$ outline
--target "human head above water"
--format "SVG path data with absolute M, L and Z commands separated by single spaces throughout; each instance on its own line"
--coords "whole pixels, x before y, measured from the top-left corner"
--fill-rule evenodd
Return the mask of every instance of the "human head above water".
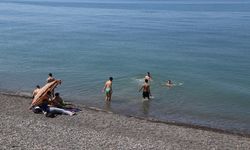
M 35 87 L 40 88 L 40 86 L 38 85 Z
M 109 80 L 112 81 L 113 79 L 113 77 L 110 77 Z
M 52 73 L 47 74 L 51 77 L 52 77 Z

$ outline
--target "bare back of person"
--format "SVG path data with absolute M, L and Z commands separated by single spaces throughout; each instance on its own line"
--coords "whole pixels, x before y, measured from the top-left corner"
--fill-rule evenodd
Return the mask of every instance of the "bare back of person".
M 33 98 L 36 96 L 40 89 L 38 88 L 34 90 L 33 93 Z
M 143 92 L 150 92 L 150 85 L 148 83 L 144 83 L 143 86 Z
M 47 83 L 49 83 L 55 80 L 56 79 L 52 77 L 48 77 L 47 79 Z
M 112 83 L 113 79 L 111 76 L 108 81 L 107 80 L 103 89 L 104 93 L 105 91 L 106 96 L 105 100 L 107 101 L 111 101 L 112 91 L 113 93 L 112 88 Z
M 147 79 L 145 79 L 145 83 L 144 83 L 139 91 L 139 93 L 142 89 L 143 91 L 142 95 L 144 99 L 146 99 L 144 98 L 150 99 L 151 92 L 150 91 L 150 86 Z
M 48 76 L 47 81 L 46 79 L 47 83 L 49 83 L 55 80 L 55 79 L 52 74 L 53 73 L 49 73 Z

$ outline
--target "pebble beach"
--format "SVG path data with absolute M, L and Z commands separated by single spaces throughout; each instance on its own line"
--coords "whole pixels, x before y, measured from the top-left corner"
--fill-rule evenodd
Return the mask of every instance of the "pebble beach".
M 32 98 L 13 95 L 0 94 L 0 112 L 0 149 L 96 149 L 134 149 L 138 150 L 143 149 L 194 149 L 200 150 L 201 149 L 250 149 L 250 140 L 249 136 L 243 136 L 235 134 L 225 133 L 194 128 L 192 127 L 150 121 L 145 119 L 140 119 L 133 117 L 124 116 L 110 112 L 106 112 L 101 110 L 96 110 L 80 105 L 77 107 L 82 110 L 76 113 L 78 115 L 71 116 L 59 115 L 54 118 L 50 118 L 46 117 L 42 114 L 35 114 L 28 109 L 31 99 Z

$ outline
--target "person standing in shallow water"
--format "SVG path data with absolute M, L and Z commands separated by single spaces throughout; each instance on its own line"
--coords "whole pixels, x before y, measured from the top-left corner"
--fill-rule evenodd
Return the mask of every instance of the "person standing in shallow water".
M 152 77 L 150 73 L 151 72 L 147 72 L 147 76 L 146 74 L 145 79 L 149 80 L 148 81 L 152 80 Z
M 52 82 L 56 80 L 53 76 L 52 73 L 49 73 L 48 76 L 47 81 L 46 79 L 47 83 L 48 83 Z M 53 96 L 54 96 L 54 90 L 51 91 Z
M 107 80 L 104 86 L 103 91 L 103 93 L 104 91 L 106 96 L 105 99 L 107 101 L 111 101 L 112 93 L 113 92 L 112 89 L 112 85 L 113 77 L 110 77 L 108 81 Z
M 150 90 L 150 86 L 148 82 L 148 79 L 145 79 L 145 82 L 140 89 L 139 92 L 143 89 L 143 91 L 142 95 L 144 99 L 146 99 L 144 98 L 150 99 L 151 94 Z
M 47 83 L 49 83 L 55 80 L 55 79 L 52 74 L 53 73 L 49 73 L 48 76 L 47 81 L 46 79 Z

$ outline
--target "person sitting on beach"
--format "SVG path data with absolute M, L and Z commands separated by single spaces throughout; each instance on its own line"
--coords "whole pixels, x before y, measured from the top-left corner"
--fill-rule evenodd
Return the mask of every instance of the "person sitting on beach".
M 55 93 L 55 95 L 51 101 L 50 102 L 50 106 L 61 108 L 72 108 L 70 107 L 65 107 L 68 105 L 73 105 L 69 103 L 65 103 L 62 98 L 61 98 L 59 93 Z
M 49 104 L 51 100 L 51 93 L 52 92 L 48 91 L 45 98 L 43 100 L 41 104 L 37 106 L 34 107 L 34 109 L 36 109 L 40 108 L 41 110 L 47 117 L 54 114 L 64 114 L 69 115 L 71 116 L 75 114 L 75 112 L 73 112 L 60 108 L 52 106 L 49 106 Z
M 49 73 L 48 76 L 47 81 L 46 79 L 47 83 L 49 83 L 55 80 L 55 79 L 52 74 L 53 73 Z
M 106 95 L 105 100 L 107 101 L 111 101 L 112 93 L 113 92 L 112 89 L 112 85 L 113 77 L 110 77 L 108 81 L 107 80 L 103 89 L 103 93 L 104 91 Z
M 144 98 L 150 99 L 151 94 L 150 87 L 149 82 L 148 84 L 148 79 L 145 79 L 145 82 L 140 89 L 139 92 L 143 89 L 143 91 L 142 95 L 144 99 L 146 99 Z
M 51 101 L 53 97 L 51 91 L 48 91 L 46 94 L 45 98 L 44 99 L 48 100 L 46 101 Z
M 45 114 L 48 112 L 48 107 L 47 106 L 52 97 L 51 94 L 51 93 L 52 92 L 48 91 L 43 99 L 41 104 L 34 106 L 31 107 L 31 109 L 32 109 L 34 113 L 40 113 L 41 112 Z
M 55 96 L 49 101 L 49 105 L 52 106 L 60 108 L 63 108 L 65 106 L 62 99 L 59 94 L 60 93 L 55 93 Z
M 149 81 L 153 80 L 152 79 L 152 77 L 150 73 L 151 72 L 147 72 L 147 76 L 146 74 L 145 79 L 147 79 Z
M 174 85 L 171 80 L 168 80 L 166 84 L 166 86 L 170 87 L 174 86 Z
M 40 89 L 40 87 L 41 86 L 37 85 L 35 90 L 34 90 L 32 94 L 32 98 L 34 98 L 36 96 Z

